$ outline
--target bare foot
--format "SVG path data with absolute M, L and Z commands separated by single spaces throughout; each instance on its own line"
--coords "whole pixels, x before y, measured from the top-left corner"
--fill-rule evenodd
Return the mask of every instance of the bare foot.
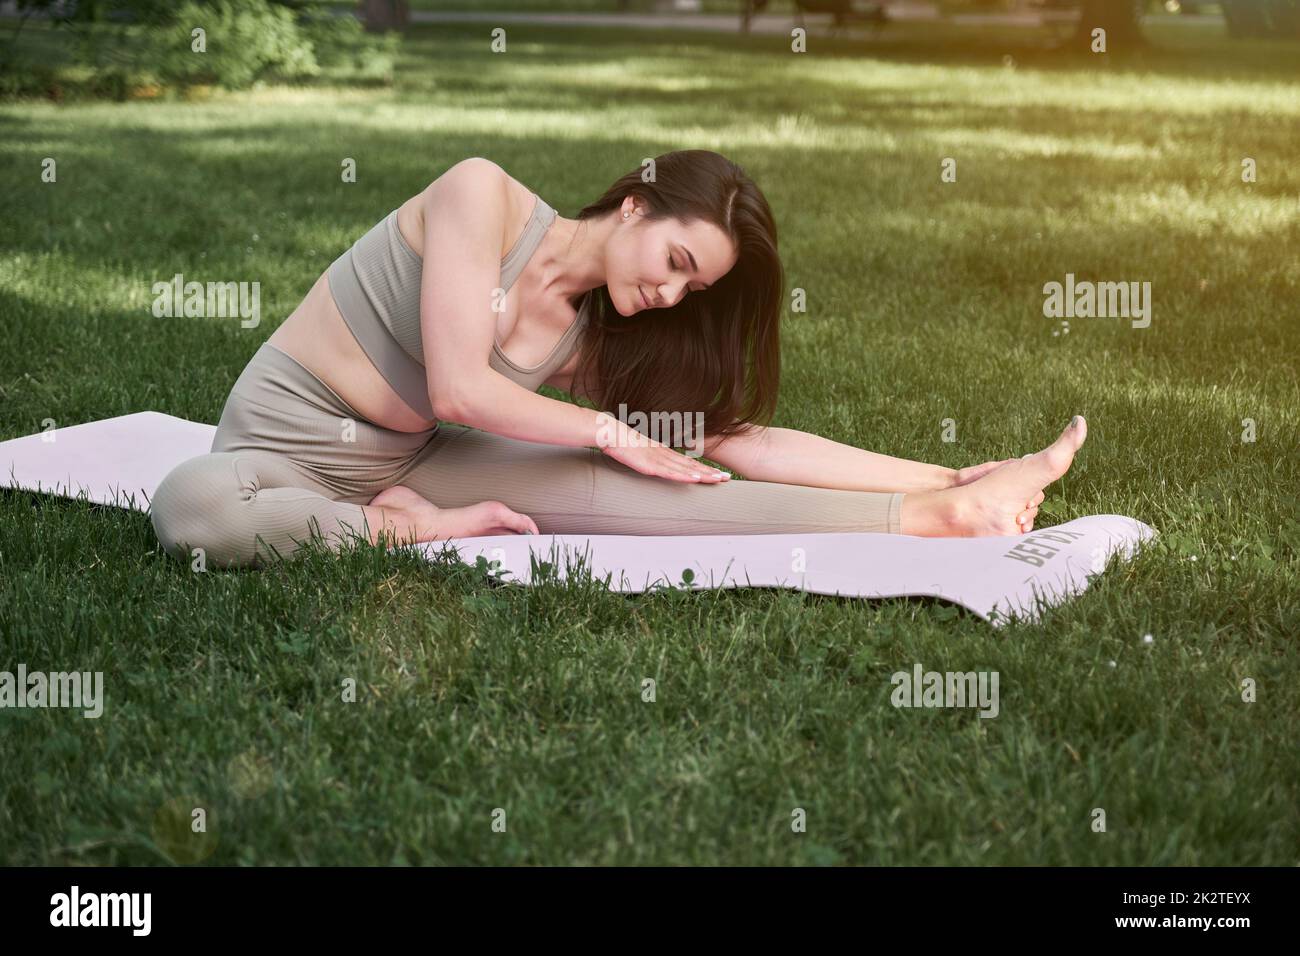
M 1041 451 L 1003 465 L 970 484 L 943 490 L 905 495 L 903 502 L 901 533 L 919 536 L 982 536 L 1023 534 L 1032 530 L 1038 506 L 1044 499 L 1044 488 L 1064 475 L 1087 435 L 1087 425 L 1082 416 L 1077 416 L 1054 443 Z
M 419 542 L 514 533 L 539 534 L 536 524 L 528 517 L 512 510 L 501 502 L 487 501 L 460 508 L 439 508 L 408 487 L 396 485 L 379 493 L 363 508 L 371 529 L 371 543 L 377 543 L 379 530 L 384 529 L 399 542 Z

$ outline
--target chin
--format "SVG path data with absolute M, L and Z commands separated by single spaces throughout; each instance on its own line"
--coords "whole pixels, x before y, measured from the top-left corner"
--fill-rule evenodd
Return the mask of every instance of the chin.
M 634 304 L 634 307 L 628 311 L 625 311 L 619 307 L 615 300 L 615 307 L 621 316 L 627 317 L 641 310 L 644 307 L 641 301 L 640 294 L 635 285 L 633 285 L 630 297 Z

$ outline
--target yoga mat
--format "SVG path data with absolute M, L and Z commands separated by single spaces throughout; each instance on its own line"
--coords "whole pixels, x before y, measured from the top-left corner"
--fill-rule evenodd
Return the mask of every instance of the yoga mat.
M 960 604 L 997 627 L 1013 615 L 1029 621 L 1038 621 L 1042 611 L 1083 592 L 1115 552 L 1128 558 L 1157 533 L 1148 525 L 1123 515 L 1091 515 L 1024 535 L 975 538 L 929 538 L 873 533 L 741 535 L 737 536 L 498 535 L 411 545 L 429 559 L 452 547 L 460 561 L 477 567 L 482 556 L 492 579 L 527 586 L 536 574 L 566 580 L 573 574 L 591 577 L 616 592 L 643 592 L 660 588 L 785 587 L 819 594 L 866 598 L 933 596 Z M 168 472 L 183 460 L 209 452 L 216 427 L 150 411 L 40 432 L 0 443 L 0 484 L 146 512 L 149 498 Z

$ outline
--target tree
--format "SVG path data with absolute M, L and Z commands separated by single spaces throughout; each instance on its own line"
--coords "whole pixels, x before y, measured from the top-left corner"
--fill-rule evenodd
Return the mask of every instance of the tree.
M 409 23 L 409 0 L 359 0 L 359 14 L 367 30 L 374 32 L 404 29 Z

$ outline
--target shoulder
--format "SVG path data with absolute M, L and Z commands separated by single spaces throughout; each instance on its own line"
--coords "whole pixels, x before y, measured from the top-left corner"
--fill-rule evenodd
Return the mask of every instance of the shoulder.
M 433 200 L 452 189 L 460 199 L 469 195 L 480 209 L 483 203 L 502 203 L 504 210 L 504 226 L 501 251 L 503 257 L 532 214 L 534 199 L 534 192 L 512 176 L 498 164 L 488 158 L 475 156 L 464 159 L 451 166 L 430 185 L 427 191 Z
M 484 197 L 503 195 L 508 203 L 511 211 L 520 207 L 524 208 L 526 216 L 531 214 L 535 194 L 531 189 L 516 179 L 498 164 L 484 157 L 470 157 L 456 163 L 439 176 L 431 185 L 473 191 Z
M 460 197 L 470 197 L 476 200 L 493 200 L 507 195 L 507 180 L 511 179 L 499 165 L 483 157 L 470 157 L 454 164 L 437 177 L 425 191 L 435 198 L 451 192 Z
M 442 175 L 478 176 L 505 176 L 505 171 L 498 164 L 484 157 L 476 156 L 463 159 L 448 168 Z

